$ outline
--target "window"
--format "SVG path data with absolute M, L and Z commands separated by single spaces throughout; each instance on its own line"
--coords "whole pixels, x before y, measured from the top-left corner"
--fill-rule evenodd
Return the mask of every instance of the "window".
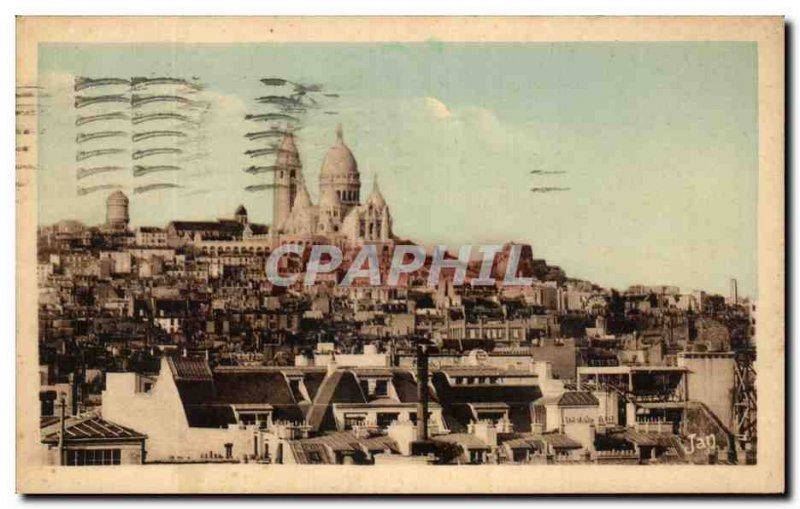
M 388 384 L 386 380 L 378 380 L 376 381 L 375 390 L 375 396 L 383 396 L 387 395 L 388 389 Z
M 528 459 L 528 451 L 525 449 L 514 449 L 513 452 L 513 461 L 516 462 L 526 462 Z
M 69 466 L 84 466 L 107 465 L 119 465 L 121 462 L 121 453 L 120 449 L 88 449 L 84 450 L 66 450 L 66 464 Z
M 239 412 L 239 423 L 246 426 L 250 426 L 257 425 L 260 429 L 264 430 L 268 428 L 270 412 Z
M 470 463 L 477 464 L 482 463 L 483 457 L 483 452 L 479 450 L 471 450 L 470 452 L 469 450 Z
M 399 417 L 399 413 L 394 412 L 388 413 L 381 412 L 377 414 L 377 425 L 381 428 L 388 428 L 393 422 L 397 421 Z
M 364 424 L 366 420 L 366 414 L 361 413 L 357 414 L 345 414 L 344 418 L 345 424 L 345 429 L 348 430 L 352 429 L 355 426 L 359 426 Z
M 503 412 L 479 412 L 478 415 L 479 420 L 488 420 L 495 424 L 502 419 L 507 415 Z
M 318 451 L 312 451 L 308 453 L 308 463 L 313 464 L 319 464 L 323 463 L 322 457 Z

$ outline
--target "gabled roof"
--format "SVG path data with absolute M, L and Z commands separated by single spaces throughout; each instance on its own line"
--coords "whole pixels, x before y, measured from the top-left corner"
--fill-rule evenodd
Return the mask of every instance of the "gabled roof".
M 129 428 L 124 427 L 103 419 L 93 414 L 85 417 L 71 417 L 65 421 L 65 441 L 70 442 L 80 441 L 84 442 L 97 441 L 138 441 L 146 439 L 146 435 L 137 432 Z M 48 426 L 42 428 L 42 443 L 55 444 L 59 443 L 60 421 L 50 422 Z

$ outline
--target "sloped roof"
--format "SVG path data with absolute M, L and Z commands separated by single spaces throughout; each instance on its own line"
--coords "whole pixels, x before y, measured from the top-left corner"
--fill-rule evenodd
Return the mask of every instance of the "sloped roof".
M 292 405 L 296 403 L 284 376 L 279 372 L 218 372 L 214 373 L 214 385 L 216 392 L 215 402 L 233 404 L 253 404 Z
M 659 446 L 668 447 L 674 445 L 672 439 L 673 435 L 670 433 L 646 432 L 637 431 L 633 429 L 627 429 L 623 434 L 623 438 L 629 442 L 641 446 Z
M 386 435 L 379 435 L 360 440 L 360 442 L 363 447 L 369 451 L 377 451 L 390 450 L 391 452 L 398 453 L 400 452 L 397 442 Z
M 517 449 L 544 450 L 544 442 L 542 439 L 541 435 L 525 434 L 519 434 L 508 440 L 504 441 L 502 445 L 506 446 L 512 449 Z
M 564 434 L 558 433 L 549 433 L 541 435 L 542 440 L 550 445 L 554 448 L 569 449 L 575 449 L 583 447 L 581 443 Z
M 540 398 L 542 394 L 539 385 L 478 385 L 450 386 L 443 373 L 434 373 L 432 379 L 439 401 L 444 404 L 494 402 L 511 404 L 516 403 L 522 403 L 529 404 Z
M 275 369 L 223 369 L 212 372 L 204 359 L 178 358 L 170 358 L 168 361 L 189 425 L 195 427 L 223 428 L 236 422 L 233 405 L 270 405 L 274 420 L 303 421 L 304 415 L 293 396 L 286 379 L 280 371 Z
M 327 373 L 323 371 L 316 371 L 314 372 L 305 372 L 303 378 L 303 382 L 309 397 L 313 402 L 321 385 Z
M 236 424 L 236 419 L 233 410 L 229 405 L 216 405 L 201 404 L 197 405 L 184 405 L 184 410 L 190 427 L 211 428 L 225 428 L 229 425 Z
M 146 435 L 137 432 L 129 428 L 118 425 L 92 414 L 92 416 L 67 419 L 65 423 L 65 438 L 66 442 L 77 441 L 137 441 L 147 439 Z M 57 421 L 42 429 L 42 443 L 55 444 L 59 443 L 60 421 Z
M 579 406 L 598 406 L 599 402 L 595 396 L 591 392 L 585 391 L 565 391 L 558 399 L 558 406 L 564 407 Z
M 473 434 L 465 433 L 449 433 L 451 434 L 441 435 L 433 437 L 434 441 L 453 443 L 460 445 L 466 449 L 474 449 L 487 450 L 491 448 L 483 441 Z
M 187 357 L 168 357 L 168 363 L 173 375 L 176 380 L 195 381 L 211 381 L 213 377 L 211 370 L 206 360 Z
M 410 371 L 402 371 L 398 370 L 393 372 L 392 378 L 392 382 L 400 402 L 405 403 L 416 403 L 419 401 L 418 394 L 418 385 L 413 375 Z M 429 391 L 429 401 L 435 401 L 436 399 L 433 391 Z
M 462 404 L 448 404 L 443 407 L 442 416 L 446 426 L 451 432 L 465 432 L 468 426 L 474 419 L 472 410 L 468 404 Z
M 227 220 L 223 220 L 219 221 L 174 221 L 170 223 L 176 231 L 216 231 L 228 233 L 240 233 L 243 229 L 243 225 L 237 221 Z
M 305 443 L 302 441 L 298 441 L 294 442 L 290 442 L 289 447 L 293 454 L 297 464 L 311 464 L 315 463 L 326 464 L 335 464 L 335 460 L 329 452 L 328 448 L 324 444 L 318 443 Z M 312 461 L 311 455 L 316 453 L 320 461 Z
M 322 424 L 324 418 L 335 391 L 341 374 L 340 372 L 334 372 L 324 378 L 318 388 L 317 394 L 307 412 L 306 417 L 306 422 L 313 430 L 318 430 Z
M 388 450 L 397 453 L 399 449 L 396 441 L 385 435 L 379 435 L 363 438 L 358 437 L 351 431 L 344 431 L 332 433 L 311 438 L 297 440 L 289 442 L 290 448 L 294 455 L 297 463 L 304 464 L 312 463 L 309 458 L 309 453 L 317 452 L 322 463 L 330 464 L 335 463 L 335 459 L 331 453 L 342 452 L 355 452 L 362 453 Z

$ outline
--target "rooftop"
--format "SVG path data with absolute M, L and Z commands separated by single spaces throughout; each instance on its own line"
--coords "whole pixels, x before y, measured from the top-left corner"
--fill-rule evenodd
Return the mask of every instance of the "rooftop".
M 107 421 L 94 414 L 90 414 L 86 416 L 67 418 L 65 422 L 65 440 L 69 442 L 80 441 L 133 441 L 144 440 L 147 436 L 130 429 Z M 59 443 L 60 425 L 60 419 L 43 421 L 44 425 L 41 429 L 42 443 L 55 444 Z

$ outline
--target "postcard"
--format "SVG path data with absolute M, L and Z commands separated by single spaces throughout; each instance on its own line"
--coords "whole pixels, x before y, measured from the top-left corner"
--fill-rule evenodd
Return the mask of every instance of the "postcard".
M 784 20 L 779 17 L 404 18 L 20 17 L 17 23 L 17 488 L 20 493 L 373 494 L 783 493 L 785 489 L 784 228 Z

